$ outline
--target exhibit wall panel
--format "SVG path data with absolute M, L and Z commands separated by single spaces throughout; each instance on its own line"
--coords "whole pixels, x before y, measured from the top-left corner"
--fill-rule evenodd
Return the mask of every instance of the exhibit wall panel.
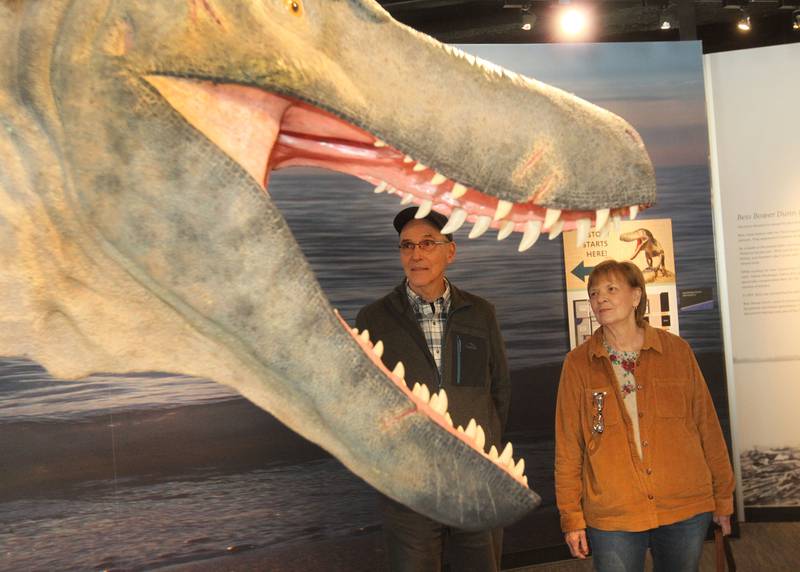
M 712 147 L 712 171 L 719 277 L 727 298 L 724 317 L 733 426 L 741 502 L 750 515 L 753 508 L 800 507 L 800 420 L 795 405 L 800 402 L 800 344 L 797 331 L 800 324 L 800 154 L 800 115 L 796 112 L 800 94 L 800 76 L 796 73 L 800 59 L 800 45 L 794 44 L 704 56 Z

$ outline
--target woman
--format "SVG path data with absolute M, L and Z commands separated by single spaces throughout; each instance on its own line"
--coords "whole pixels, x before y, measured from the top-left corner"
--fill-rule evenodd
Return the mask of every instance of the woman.
M 562 529 L 572 555 L 584 559 L 591 550 L 596 571 L 643 571 L 646 549 L 650 547 L 657 572 L 697 571 L 706 531 L 712 518 L 729 535 L 734 480 L 724 440 L 709 392 L 690 347 L 681 338 L 650 326 L 644 318 L 647 301 L 643 274 L 633 263 L 610 260 L 597 265 L 589 277 L 588 290 L 592 310 L 601 326 L 589 340 L 568 354 L 563 365 L 557 399 L 555 484 Z

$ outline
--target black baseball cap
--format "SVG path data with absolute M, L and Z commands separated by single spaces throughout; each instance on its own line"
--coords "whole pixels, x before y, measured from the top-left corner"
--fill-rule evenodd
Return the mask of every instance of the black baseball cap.
M 413 218 L 414 220 L 419 207 L 413 206 L 400 211 L 395 217 L 393 224 L 399 235 L 402 230 Z M 448 223 L 448 218 L 441 214 L 433 210 L 427 215 L 420 220 L 426 220 L 435 226 L 440 231 Z M 452 234 L 446 234 L 445 237 L 450 241 L 454 240 Z

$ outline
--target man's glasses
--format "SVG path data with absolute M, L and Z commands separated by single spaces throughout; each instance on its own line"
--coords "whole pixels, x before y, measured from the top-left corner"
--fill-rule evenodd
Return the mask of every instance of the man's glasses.
M 431 252 L 437 245 L 447 244 L 451 241 L 439 241 L 428 239 L 423 239 L 417 243 L 406 240 L 400 242 L 399 245 L 400 252 L 409 254 L 413 252 L 417 246 L 422 252 Z

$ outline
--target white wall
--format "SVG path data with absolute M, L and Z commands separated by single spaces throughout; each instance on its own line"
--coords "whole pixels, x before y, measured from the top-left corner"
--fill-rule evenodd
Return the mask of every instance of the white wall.
M 795 447 L 800 452 L 800 43 L 709 55 L 704 57 L 711 143 L 712 188 L 718 268 L 736 463 L 739 470 L 739 454 L 757 447 Z

